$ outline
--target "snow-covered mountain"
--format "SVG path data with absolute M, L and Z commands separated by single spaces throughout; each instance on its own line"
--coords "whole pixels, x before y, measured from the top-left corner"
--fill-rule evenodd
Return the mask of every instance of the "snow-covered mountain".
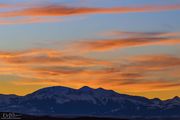
M 0 95 L 0 112 L 13 112 L 26 114 L 41 115 L 70 115 L 91 116 L 89 115 L 98 116 L 110 116 L 114 117 L 133 116 L 180 116 L 180 97 L 175 97 L 171 99 L 163 101 L 157 98 L 153 99 L 149 99 L 144 97 L 136 96 L 132 96 L 118 93 L 111 90 L 106 90 L 102 88 L 95 89 L 85 86 L 79 89 L 75 89 L 59 86 L 51 87 L 41 89 L 25 96 L 7 95 Z

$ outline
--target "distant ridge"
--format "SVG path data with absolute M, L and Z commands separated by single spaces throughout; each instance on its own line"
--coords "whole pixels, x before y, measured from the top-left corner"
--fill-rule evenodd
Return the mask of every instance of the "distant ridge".
M 108 90 L 101 88 L 94 89 L 87 86 L 85 86 L 79 89 L 75 89 L 61 86 L 55 86 L 53 87 L 49 87 L 38 90 L 30 94 L 24 96 L 8 95 L 0 95 L 0 112 L 15 112 L 23 114 L 32 115 L 45 115 L 52 116 L 56 115 L 67 116 L 67 115 L 72 116 L 87 116 L 110 117 L 119 117 L 146 116 L 160 116 L 164 117 L 175 116 L 180 116 L 180 98 L 177 96 L 171 99 L 163 101 L 157 98 L 153 99 L 149 99 L 144 97 L 127 95 L 125 94 L 120 94 L 112 90 Z

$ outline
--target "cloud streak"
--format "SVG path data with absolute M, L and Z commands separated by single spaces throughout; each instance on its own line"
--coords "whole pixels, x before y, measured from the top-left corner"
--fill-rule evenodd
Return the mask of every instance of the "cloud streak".
M 21 65 L 26 64 L 32 64 L 30 65 L 36 64 L 40 65 L 43 64 L 60 65 L 78 66 L 81 65 L 91 66 L 96 65 L 108 65 L 111 63 L 102 60 L 92 59 L 94 58 L 89 58 L 81 56 L 75 56 L 65 55 L 62 51 L 47 49 L 35 49 L 33 50 L 20 51 L 12 52 L 8 52 L 0 51 L 0 58 L 1 62 L 4 62 L 9 64 L 13 64 L 17 65 L 17 64 Z
M 180 39 L 176 39 L 160 38 L 130 38 L 126 39 L 109 39 L 99 40 L 95 40 L 83 41 L 78 43 L 73 46 L 76 47 L 83 46 L 79 49 L 82 49 L 87 52 L 100 52 L 112 50 L 116 49 L 120 49 L 130 47 L 138 47 L 142 46 L 159 45 L 173 45 L 178 44 L 180 43 Z
M 60 5 L 45 5 L 47 6 L 42 6 L 27 8 L 28 9 L 17 10 L 10 12 L 6 12 L 0 13 L 0 16 L 3 17 L 9 17 L 26 16 L 67 16 L 74 15 L 91 14 L 105 14 L 122 13 L 127 13 L 144 12 L 154 12 L 165 11 L 174 10 L 178 10 L 180 9 L 180 5 L 176 5 L 160 6 L 149 6 L 131 7 L 118 7 L 106 8 L 102 8 L 84 7 L 72 7 Z
M 15 18 L 19 17 L 23 19 L 19 21 L 21 21 L 21 22 L 14 20 L 10 21 L 6 20 L 5 21 L 1 20 L 0 23 L 3 24 L 18 24 L 22 23 L 27 24 L 27 23 L 46 22 L 58 22 L 62 21 L 54 18 L 49 18 L 47 19 L 42 17 L 57 17 L 72 16 L 81 15 L 100 14 L 124 14 L 131 13 L 150 12 L 160 12 L 165 11 L 178 10 L 180 9 L 180 5 L 172 5 L 160 6 L 155 5 L 135 6 L 129 6 L 123 7 L 125 6 L 113 7 L 78 7 L 65 5 L 59 4 L 54 5 L 54 4 L 45 5 L 41 4 L 35 6 L 35 7 L 32 5 L 22 4 L 12 5 L 4 4 L 0 4 L 0 8 L 9 8 L 10 10 L 0 12 L 0 18 Z M 22 8 L 20 9 L 14 9 L 16 8 Z M 41 17 L 39 18 L 33 18 L 35 17 Z M 13 9 L 11 10 L 11 9 L 13 5 Z M 27 18 L 23 18 L 24 17 L 29 17 Z
M 142 37 L 140 38 L 145 37 L 176 37 L 174 38 L 180 37 L 180 33 L 178 32 L 137 32 L 121 31 L 114 31 L 116 30 L 113 31 L 103 32 L 99 34 L 98 35 L 106 37 L 116 37 L 127 38 L 131 37 L 129 38 L 136 37 Z
M 72 47 L 81 49 L 85 52 L 99 52 L 110 51 L 110 50 L 126 48 L 131 47 L 139 47 L 143 46 L 164 45 L 173 45 L 180 44 L 180 38 L 178 33 L 169 33 L 157 32 L 151 33 L 153 32 L 148 33 L 138 32 L 113 32 L 109 34 L 114 36 L 118 35 L 118 38 L 101 39 L 87 40 L 79 41 L 79 42 L 74 44 Z

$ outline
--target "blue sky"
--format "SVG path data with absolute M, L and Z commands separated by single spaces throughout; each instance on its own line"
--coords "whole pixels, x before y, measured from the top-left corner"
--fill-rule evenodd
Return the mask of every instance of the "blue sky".
M 22 95 L 45 86 L 62 85 L 76 88 L 85 85 L 93 87 L 104 87 L 129 94 L 142 95 L 149 97 L 158 97 L 165 99 L 174 96 L 180 89 L 179 85 L 180 81 L 179 70 L 180 72 L 180 60 L 179 56 L 180 48 L 180 0 L 89 0 L 4 0 L 0 0 L 0 7 L 0 73 L 0 87 L 3 87 L 0 93 L 13 93 Z M 162 91 L 166 91 L 173 94 L 159 95 Z M 13 87 L 13 90 L 8 90 L 9 86 Z M 21 86 L 21 90 L 17 88 Z
M 55 41 L 71 40 L 86 39 L 90 38 L 95 37 L 98 32 L 114 30 L 149 32 L 176 32 L 180 31 L 180 22 L 179 24 L 180 18 L 180 11 L 166 11 L 168 12 L 146 13 L 139 13 L 117 14 L 89 15 L 61 17 L 65 21 L 53 23 L 43 23 L 25 24 L 5 25 L 1 25 L 0 29 L 1 37 L 1 43 L 0 48 L 9 50 L 10 49 L 19 49 L 33 47 L 37 47 L 36 43 L 42 43 L 48 41 L 52 42 Z M 101 0 L 97 2 L 93 0 L 91 1 L 86 0 L 82 2 L 80 0 L 76 3 L 76 0 L 68 0 L 68 4 L 76 6 L 77 3 L 81 3 L 80 5 L 85 6 L 90 6 L 94 7 L 95 2 L 95 7 L 99 7 L 125 6 L 155 5 L 159 5 L 180 4 L 178 0 L 169 1 L 155 0 L 148 1 L 142 0 L 129 0 L 125 1 L 107 0 L 103 1 L 103 5 Z M 56 0 L 50 2 L 47 0 L 47 2 L 43 2 L 40 0 L 37 2 L 32 1 L 32 4 L 41 3 L 45 4 L 46 3 L 55 3 L 60 1 Z M 11 1 L 7 0 L 3 1 L 0 2 L 11 4 L 18 2 L 22 3 L 22 0 L 17 0 Z M 67 3 L 63 0 L 59 2 Z M 13 46 L 12 44 L 13 41 Z

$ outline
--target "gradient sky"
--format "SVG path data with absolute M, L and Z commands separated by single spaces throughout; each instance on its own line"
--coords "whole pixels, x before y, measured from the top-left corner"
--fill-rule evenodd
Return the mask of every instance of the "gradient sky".
M 180 0 L 100 0 L 12 0 L 1 0 L 0 3 L 0 93 L 5 94 L 11 94 L 24 95 L 32 92 L 40 88 L 51 86 L 66 86 L 75 88 L 79 88 L 83 86 L 89 86 L 95 88 L 102 87 L 108 89 L 112 89 L 120 93 L 144 96 L 150 98 L 157 97 L 163 99 L 167 99 L 176 96 L 180 96 Z

